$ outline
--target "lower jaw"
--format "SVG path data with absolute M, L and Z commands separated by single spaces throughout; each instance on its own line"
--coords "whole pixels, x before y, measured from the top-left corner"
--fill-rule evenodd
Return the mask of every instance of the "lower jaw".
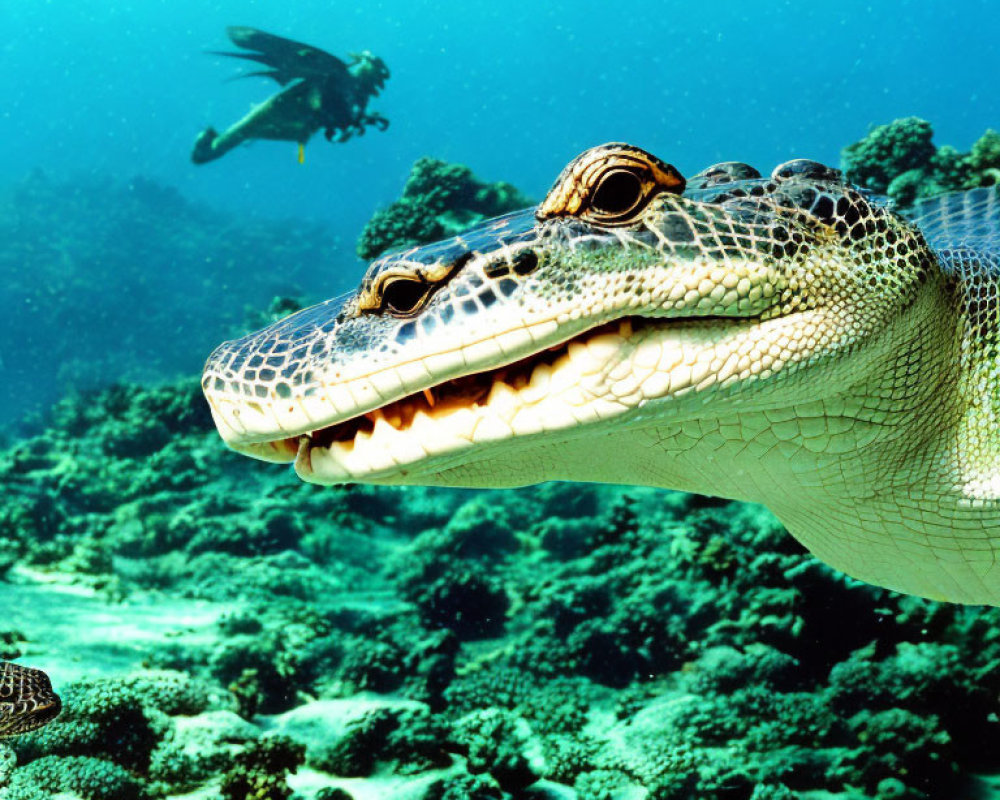
M 371 446 L 358 448 L 348 452 L 332 447 L 317 446 L 303 436 L 294 467 L 299 478 L 307 482 L 323 485 L 358 483 L 381 485 L 412 485 L 475 488 L 502 488 L 540 482 L 549 478 L 526 476 L 520 468 L 506 472 L 501 465 L 511 458 L 523 461 L 526 451 L 533 451 L 532 436 L 507 434 L 493 439 L 466 440 L 457 437 L 449 441 L 436 441 L 434 450 L 407 460 L 394 457 L 388 447 Z M 564 437 L 554 430 L 539 432 L 545 439 L 545 446 L 553 446 Z M 575 421 L 570 417 L 564 421 L 560 432 L 564 434 Z M 593 427 L 588 425 L 576 435 L 583 436 L 593 433 Z
M 436 422 L 434 431 L 423 430 L 420 437 L 412 431 L 397 432 L 379 428 L 379 434 L 348 446 L 336 442 L 328 446 L 318 445 L 307 437 L 301 437 L 295 461 L 295 472 L 305 481 L 322 484 L 355 483 L 437 483 L 433 476 L 475 460 L 496 459 L 506 448 L 525 447 L 528 440 L 540 436 L 550 437 L 565 433 L 567 429 L 581 426 L 589 429 L 599 419 L 578 409 L 574 415 L 568 406 L 549 402 L 543 416 L 529 411 L 517 415 L 513 426 L 486 407 L 475 409 L 460 409 Z
M 295 472 L 300 479 L 306 482 L 323 485 L 333 485 L 349 483 L 401 483 L 409 475 L 411 464 L 394 464 L 381 469 L 358 470 L 350 468 L 333 452 L 332 448 L 316 446 L 306 437 L 302 437 L 294 465 Z
M 368 413 L 307 434 L 266 442 L 236 445 L 234 450 L 261 460 L 282 463 L 296 462 L 296 472 L 305 480 L 316 481 L 319 474 L 329 472 L 330 482 L 357 480 L 361 475 L 345 465 L 361 450 L 382 449 L 393 454 L 392 463 L 385 463 L 382 468 L 360 470 L 366 478 L 383 473 L 397 473 L 410 463 L 475 444 L 535 432 L 542 424 L 550 428 L 564 426 L 568 419 L 548 410 L 540 424 L 511 426 L 510 421 L 525 406 L 542 405 L 556 384 L 562 392 L 585 380 L 580 373 L 579 355 L 591 346 L 619 349 L 634 332 L 632 318 L 601 325 L 570 341 L 503 368 L 472 374 L 400 399 Z M 466 436 L 451 437 L 447 434 L 457 430 Z M 599 387 L 591 388 L 595 396 L 602 393 Z M 328 469 L 314 468 L 314 460 Z
M 559 440 L 591 434 L 599 423 L 619 420 L 631 407 L 589 396 L 585 385 L 572 387 L 529 407 L 523 407 L 506 419 L 489 406 L 459 409 L 435 422 L 433 430 L 422 426 L 419 435 L 411 430 L 401 432 L 381 426 L 371 437 L 347 446 L 339 442 L 322 447 L 307 437 L 301 437 L 295 462 L 296 473 L 305 481 L 326 484 L 353 482 L 378 483 L 437 483 L 433 476 L 470 462 L 499 459 L 508 448 L 526 448 L 533 439 Z
M 354 482 L 416 483 L 415 475 L 426 477 L 464 462 L 462 451 L 539 434 L 566 436 L 568 428 L 590 428 L 596 423 L 619 419 L 654 397 L 683 394 L 695 387 L 663 385 L 658 392 L 645 385 L 625 396 L 610 389 L 607 380 L 614 371 L 645 343 L 662 343 L 667 327 L 674 339 L 681 328 L 696 320 L 653 320 L 626 318 L 596 328 L 550 351 L 544 351 L 508 367 L 459 379 L 457 389 L 432 388 L 443 399 L 433 403 L 427 394 L 410 395 L 370 413 L 306 435 L 249 446 L 247 455 L 294 463 L 297 474 L 305 481 L 326 484 Z M 517 389 L 505 384 L 511 374 L 530 377 Z
M 290 463 L 296 460 L 301 440 L 309 438 L 304 436 L 286 438 L 278 440 L 245 444 L 229 444 L 230 448 L 243 455 L 260 460 L 272 463 Z

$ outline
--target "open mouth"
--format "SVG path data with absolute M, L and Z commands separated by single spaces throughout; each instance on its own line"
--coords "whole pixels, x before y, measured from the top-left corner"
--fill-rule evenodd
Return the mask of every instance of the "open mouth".
M 419 461 L 440 465 L 468 447 L 587 427 L 595 422 L 619 418 L 625 412 L 643 406 L 647 400 L 668 396 L 678 397 L 712 379 L 708 360 L 696 357 L 708 341 L 704 338 L 706 320 L 713 320 L 712 339 L 725 338 L 759 317 L 694 316 L 681 318 L 626 316 L 596 326 L 571 338 L 510 363 L 440 382 L 336 423 L 280 439 L 234 446 L 237 450 L 268 461 L 294 462 L 300 478 L 319 483 L 338 483 L 406 475 Z
M 348 448 L 354 443 L 373 435 L 377 426 L 384 423 L 400 433 L 409 430 L 420 417 L 443 418 L 461 409 L 474 409 L 489 405 L 501 396 L 524 395 L 523 400 L 529 402 L 547 388 L 554 366 L 562 359 L 568 358 L 572 347 L 584 346 L 601 336 L 614 336 L 620 339 L 630 338 L 636 329 L 653 322 L 640 317 L 626 317 L 597 326 L 569 340 L 502 367 L 462 376 L 409 395 L 360 415 L 287 441 L 297 442 L 305 438 L 312 447 L 329 448 L 336 444 Z
M 459 377 L 408 395 L 377 408 L 343 421 L 296 436 L 251 446 L 255 450 L 266 447 L 269 460 L 305 462 L 308 470 L 314 451 L 333 451 L 348 457 L 356 448 L 371 444 L 376 446 L 389 434 L 417 434 L 420 440 L 439 440 L 451 422 L 464 413 L 463 428 L 469 428 L 468 413 L 486 418 L 501 419 L 510 424 L 518 410 L 539 404 L 553 389 L 577 381 L 578 375 L 568 375 L 560 380 L 578 350 L 595 347 L 619 347 L 639 329 L 664 321 L 633 317 L 626 317 L 599 325 L 566 341 L 504 366 Z M 474 438 L 478 420 L 473 420 L 468 433 Z M 393 436 L 394 442 L 406 437 Z

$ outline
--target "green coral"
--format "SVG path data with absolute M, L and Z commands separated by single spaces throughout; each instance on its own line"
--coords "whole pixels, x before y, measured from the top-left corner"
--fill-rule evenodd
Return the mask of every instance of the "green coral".
M 13 750 L 5 745 L 0 744 L 0 789 L 6 786 L 17 764 L 17 757 Z
M 335 788 L 327 787 L 319 790 L 315 797 L 315 800 L 353 800 L 353 796 L 343 788 Z
M 483 558 L 497 555 L 516 548 L 516 538 L 498 514 L 482 514 L 476 507 L 462 507 L 443 531 L 432 529 L 420 535 L 406 552 L 399 553 L 392 561 L 391 572 L 402 594 L 416 606 L 424 624 L 431 628 L 441 627 L 452 631 L 461 639 L 473 639 L 501 635 L 510 605 L 510 599 L 503 585 L 483 562 Z M 495 529 L 483 518 L 499 523 Z
M 423 796 L 423 800 L 502 800 L 508 796 L 495 782 L 485 775 L 458 775 L 435 781 L 429 785 Z
M 234 750 L 240 745 L 245 745 L 260 737 L 260 730 L 231 712 L 218 710 L 203 713 L 175 728 L 153 753 L 149 771 L 150 780 L 164 786 L 169 786 L 173 792 L 194 790 L 206 781 L 225 772 L 232 764 Z
M 876 192 L 885 193 L 893 177 L 910 170 L 924 167 L 936 152 L 932 142 L 933 131 L 929 122 L 916 117 L 907 117 L 873 128 L 865 138 L 845 148 L 842 154 L 844 171 L 848 180 Z
M 381 708 L 368 712 L 349 723 L 345 734 L 330 746 L 311 756 L 310 763 L 317 768 L 344 777 L 364 777 L 371 774 L 379 763 L 385 764 L 396 774 L 412 774 L 448 766 L 452 761 L 446 750 L 446 726 L 424 707 L 396 708 Z
M 135 773 L 144 774 L 148 772 L 153 751 L 168 733 L 169 723 L 164 713 L 147 704 L 142 682 L 126 686 L 113 680 L 100 679 L 81 681 L 67 685 L 62 693 L 63 711 L 54 722 L 28 736 L 15 740 L 14 746 L 21 764 L 47 756 L 85 756 L 97 758 L 112 754 L 117 764 Z
M 540 746 L 526 721 L 510 712 L 494 708 L 471 713 L 458 720 L 451 735 L 454 746 L 465 756 L 467 768 L 472 775 L 488 773 L 503 790 L 516 793 L 537 781 L 544 773 L 545 769 Z
M 213 688 L 205 682 L 182 672 L 166 670 L 148 670 L 138 674 L 123 676 L 110 681 L 99 681 L 91 685 L 107 687 L 112 684 L 115 691 L 123 695 L 140 698 L 143 705 L 150 707 L 163 714 L 174 716 L 180 715 L 191 716 L 199 714 L 209 709 L 215 701 Z
M 174 747 L 171 715 L 193 715 L 205 711 L 214 701 L 208 685 L 181 673 L 151 671 L 115 679 L 90 679 L 68 684 L 63 691 L 63 712 L 53 723 L 29 735 L 16 739 L 12 746 L 22 766 L 13 773 L 10 798 L 31 798 L 35 792 L 71 791 L 92 800 L 145 798 L 155 780 L 169 778 L 175 786 L 190 785 L 191 779 L 205 776 L 198 762 Z
M 598 769 L 580 774 L 574 782 L 574 786 L 578 800 L 614 800 L 629 795 L 633 783 L 625 773 L 616 770 Z
M 842 166 L 848 180 L 872 191 L 887 194 L 903 207 L 911 205 L 917 200 L 946 192 L 996 184 L 1000 178 L 1000 134 L 990 128 L 974 143 L 969 153 L 963 154 L 950 146 L 935 147 L 932 141 L 933 131 L 929 122 L 916 117 L 907 117 L 872 129 L 867 136 L 842 150 Z
M 398 717 L 392 710 L 383 708 L 369 712 L 349 724 L 345 735 L 311 759 L 312 765 L 327 772 L 344 777 L 366 777 L 372 773 L 380 756 L 386 750 L 388 737 L 398 726 Z
M 948 733 L 941 728 L 940 721 L 935 715 L 918 715 L 904 709 L 890 708 L 885 710 L 860 712 L 849 720 L 849 725 L 868 749 L 855 757 L 861 784 L 873 791 L 885 778 L 902 778 L 914 787 L 933 786 L 944 796 L 956 791 L 958 780 L 952 751 L 953 743 Z
M 1000 182 L 1000 133 L 990 128 L 973 145 L 970 153 L 966 160 L 970 172 L 974 175 L 979 175 L 979 185 L 991 185 Z
M 369 260 L 390 249 L 433 241 L 456 234 L 482 220 L 527 206 L 530 202 L 516 188 L 505 182 L 486 184 L 477 179 L 468 166 L 450 163 L 424 156 L 415 162 L 400 199 L 376 213 L 364 228 L 357 244 L 357 252 L 362 259 Z
M 284 736 L 276 735 L 265 737 L 251 743 L 233 758 L 233 766 L 223 778 L 220 792 L 223 800 L 288 800 L 293 794 L 287 782 L 288 773 L 295 773 L 305 760 L 305 747 Z
M 4 800 L 50 800 L 58 793 L 72 793 L 86 800 L 148 800 L 151 796 L 145 784 L 121 766 L 99 758 L 76 756 L 69 757 L 45 756 L 15 771 L 4 794 Z

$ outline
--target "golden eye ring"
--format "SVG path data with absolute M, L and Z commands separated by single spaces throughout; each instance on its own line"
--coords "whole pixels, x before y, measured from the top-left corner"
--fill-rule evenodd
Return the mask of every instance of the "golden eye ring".
M 450 261 L 438 260 L 432 263 L 419 263 L 402 260 L 380 270 L 378 261 L 373 266 L 376 274 L 364 281 L 357 302 L 357 312 L 364 314 L 375 314 L 386 313 L 398 318 L 407 318 L 417 315 L 428 303 L 435 293 L 439 289 L 473 257 L 471 252 Z M 397 257 L 389 256 L 391 260 Z
M 677 169 L 639 148 L 620 143 L 610 143 L 587 150 L 567 165 L 537 210 L 535 215 L 540 221 L 558 217 L 574 217 L 586 222 L 613 227 L 633 224 L 656 195 L 664 192 L 682 194 L 686 182 Z

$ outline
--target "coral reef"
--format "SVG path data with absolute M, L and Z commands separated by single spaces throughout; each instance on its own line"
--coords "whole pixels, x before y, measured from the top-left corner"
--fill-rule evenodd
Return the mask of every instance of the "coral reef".
M 398 708 L 383 707 L 365 713 L 348 724 L 346 732 L 338 740 L 314 755 L 310 760 L 313 766 L 342 777 L 364 777 L 370 775 L 379 764 L 387 765 L 393 771 L 400 774 L 412 774 L 448 766 L 452 762 L 448 752 L 446 726 L 425 708 L 418 706 Z
M 400 199 L 375 213 L 362 232 L 357 243 L 357 253 L 362 259 L 370 260 L 391 249 L 433 241 L 457 234 L 484 219 L 528 206 L 531 202 L 514 187 L 506 182 L 484 183 L 476 178 L 469 167 L 423 156 L 414 163 Z
M 287 774 L 295 772 L 305 759 L 305 747 L 284 736 L 268 736 L 251 743 L 233 758 L 233 767 L 223 777 L 220 794 L 224 800 L 286 800 L 293 794 L 287 782 Z
M 75 756 L 67 757 L 45 756 L 16 771 L 4 793 L 5 800 L 46 800 L 64 793 L 90 800 L 149 800 L 152 796 L 145 785 L 127 770 L 111 762 L 97 758 Z
M 201 714 L 215 702 L 208 685 L 180 673 L 147 672 L 129 677 L 80 681 L 66 687 L 63 697 L 71 705 L 52 724 L 32 734 L 13 740 L 12 747 L 19 768 L 11 773 L 5 800 L 33 800 L 61 792 L 73 793 L 88 800 L 144 800 L 157 794 L 158 781 L 166 778 L 177 788 L 189 787 L 208 774 L 197 760 L 187 756 L 175 743 L 172 716 Z
M 10 578 L 24 581 L 24 570 L 58 573 L 117 600 L 159 590 L 227 605 L 211 642 L 195 646 L 146 644 L 146 671 L 127 679 L 82 681 L 64 688 L 66 712 L 51 726 L 12 743 L 18 766 L 4 768 L 13 799 L 62 790 L 96 798 L 188 790 L 215 779 L 226 797 L 289 797 L 288 774 L 304 762 L 331 782 L 386 774 L 416 782 L 413 797 L 516 796 L 543 779 L 571 788 L 579 798 L 616 797 L 643 790 L 652 798 L 789 798 L 808 791 L 915 798 L 954 790 L 976 772 L 1000 769 L 1000 734 L 991 720 L 1000 691 L 1000 611 L 935 604 L 852 582 L 815 561 L 761 508 L 643 489 L 543 486 L 512 493 L 357 488 L 316 490 L 230 456 L 215 443 L 194 386 L 183 383 L 150 388 L 121 385 L 60 401 L 47 430 L 0 453 L 0 476 L 10 488 L 0 503 L 3 539 L 19 557 Z M 258 721 L 305 708 L 315 700 L 362 704 L 341 730 L 320 745 L 259 736 Z M 371 695 L 384 695 L 391 704 L 361 711 Z M 44 646 L 10 632 L 11 647 Z M 372 593 L 384 598 L 376 605 L 353 599 Z
M 846 177 L 851 181 L 872 191 L 892 197 L 900 206 L 905 207 L 920 199 L 951 191 L 956 191 L 1000 183 L 1000 134 L 990 128 L 974 143 L 969 153 L 960 153 L 951 146 L 934 147 L 931 123 L 916 117 L 906 117 L 874 128 L 861 140 L 846 147 L 842 153 L 842 164 Z

